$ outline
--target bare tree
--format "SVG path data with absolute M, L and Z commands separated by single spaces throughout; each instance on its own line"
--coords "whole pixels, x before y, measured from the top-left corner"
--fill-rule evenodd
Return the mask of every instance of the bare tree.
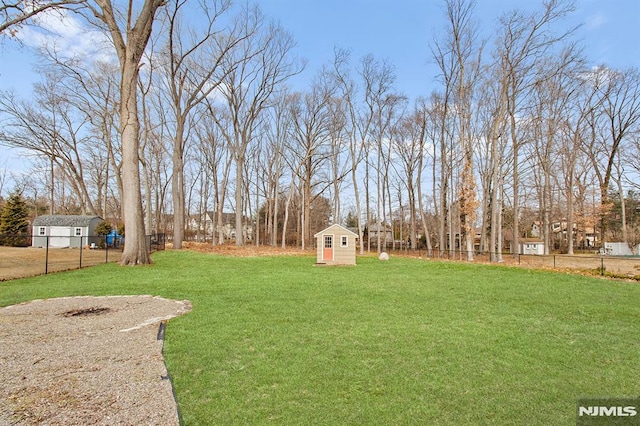
M 126 228 L 126 241 L 121 260 L 121 265 L 151 264 L 148 245 L 146 241 L 141 191 L 139 147 L 140 125 L 138 114 L 138 91 L 139 65 L 151 34 L 156 13 L 159 8 L 165 4 L 164 0 L 145 0 L 134 21 L 134 8 L 131 2 L 125 11 L 116 10 L 111 0 L 94 0 L 88 6 L 98 21 L 106 26 L 109 33 L 119 60 L 121 73 L 120 92 L 120 108 L 119 113 L 122 144 L 122 168 L 124 220 Z
M 51 214 L 55 212 L 55 190 L 56 174 L 64 176 L 77 198 L 81 212 L 97 213 L 87 183 L 85 173 L 87 145 L 90 138 L 86 133 L 87 118 L 78 112 L 68 100 L 67 96 L 60 84 L 60 75 L 48 73 L 44 82 L 35 85 L 37 105 L 19 101 L 13 94 L 5 93 L 0 96 L 0 108 L 7 118 L 0 135 L 6 145 L 27 149 L 32 153 L 49 159 L 50 165 Z
M 542 11 L 527 14 L 519 10 L 514 10 L 503 15 L 499 20 L 500 26 L 496 46 L 500 54 L 501 73 L 499 79 L 501 87 L 499 91 L 509 122 L 509 134 L 512 147 L 513 235 L 511 249 L 514 254 L 518 251 L 520 228 L 519 224 L 520 210 L 520 179 L 519 168 L 521 160 L 520 155 L 523 142 L 519 139 L 518 118 L 529 92 L 534 88 L 536 83 L 536 63 L 558 44 L 573 32 L 575 28 L 556 34 L 552 30 L 553 25 L 575 9 L 571 0 L 548 0 L 543 3 Z M 498 135 L 494 131 L 493 138 Z
M 571 45 L 558 54 L 538 61 L 538 82 L 531 94 L 531 115 L 522 121 L 526 123 L 524 127 L 529 129 L 530 144 L 535 154 L 532 158 L 535 178 L 540 178 L 539 194 L 543 236 L 545 244 L 545 254 L 549 254 L 551 243 L 551 233 L 552 215 L 556 205 L 560 202 L 554 195 L 553 187 L 558 185 L 562 171 L 561 167 L 563 158 L 570 154 L 561 148 L 566 143 L 562 140 L 565 136 L 564 127 L 565 118 L 571 115 L 571 100 L 577 94 L 573 83 L 577 80 L 578 72 L 582 70 L 582 64 L 575 49 Z M 561 226 L 566 222 L 566 217 L 556 217 Z M 567 233 L 571 233 L 573 229 L 567 229 Z
M 465 249 L 467 256 L 467 260 L 473 260 L 474 241 L 475 235 L 474 228 L 478 204 L 476 192 L 472 137 L 472 103 L 476 84 L 479 75 L 481 55 L 483 44 L 478 42 L 477 25 L 472 18 L 475 2 L 464 0 L 447 0 L 446 5 L 446 12 L 448 23 L 450 27 L 446 39 L 442 42 L 435 42 L 435 56 L 443 74 L 447 94 L 451 92 L 452 107 L 447 108 L 456 116 L 458 137 L 463 160 L 463 164 L 461 172 L 461 184 L 459 196 L 461 225 L 465 242 Z
M 245 28 L 243 33 L 252 35 L 243 40 L 232 53 L 226 56 L 221 68 L 224 77 L 220 86 L 220 91 L 233 126 L 230 133 L 221 125 L 221 130 L 227 132 L 225 136 L 228 141 L 235 163 L 236 245 L 243 245 L 243 210 L 244 172 L 247 149 L 252 140 L 258 119 L 265 109 L 269 107 L 272 96 L 288 78 L 300 72 L 302 68 L 291 55 L 294 44 L 293 38 L 280 27 L 267 21 L 257 7 L 244 10 L 240 23 Z
M 419 142 L 419 153 L 417 169 L 416 184 L 418 203 L 418 208 L 422 224 L 422 229 L 424 233 L 426 246 L 428 255 L 431 256 L 433 250 L 427 210 L 424 204 L 424 200 L 426 196 L 422 189 L 423 178 L 422 178 L 424 170 L 427 165 L 425 160 L 429 155 L 427 148 L 427 144 L 429 135 L 428 122 L 428 107 L 425 99 L 419 99 L 415 107 L 412 122 L 417 131 L 412 132 L 414 136 Z M 431 157 L 432 166 L 435 166 L 435 158 Z M 432 179 L 435 180 L 435 173 L 433 173 Z
M 357 90 L 356 85 L 350 75 L 349 54 L 346 50 L 335 50 L 334 55 L 333 74 L 337 87 L 336 89 L 345 103 L 345 132 L 347 135 L 349 145 L 348 149 L 357 220 L 358 236 L 360 243 L 360 254 L 364 253 L 363 229 L 362 212 L 360 198 L 360 191 L 358 169 L 366 154 L 366 140 L 373 119 L 373 115 L 370 110 L 369 113 L 362 113 L 359 108 L 356 98 Z M 368 207 L 367 209 L 367 221 L 368 219 Z
M 400 163 L 401 181 L 406 184 L 408 199 L 409 210 L 410 232 L 409 238 L 411 242 L 411 249 L 417 249 L 417 202 L 421 197 L 420 189 L 421 171 L 423 162 L 425 138 L 426 134 L 426 119 L 424 109 L 415 109 L 412 114 L 404 118 L 398 127 L 398 137 L 394 138 L 394 151 L 398 156 Z M 422 224 L 424 232 L 428 235 L 428 230 L 426 223 L 425 214 L 422 209 L 422 203 L 419 202 Z
M 217 89 L 227 74 L 231 72 L 240 60 L 227 60 L 234 48 L 250 37 L 254 36 L 254 24 L 245 27 L 245 22 L 235 21 L 230 28 L 218 29 L 220 18 L 230 10 L 231 2 L 227 0 L 219 0 L 201 3 L 200 15 L 206 17 L 203 30 L 187 29 L 182 27 L 182 12 L 187 2 L 183 0 L 173 0 L 166 9 L 166 17 L 168 36 L 165 52 L 166 59 L 164 65 L 164 84 L 173 114 L 171 123 L 173 138 L 172 161 L 173 165 L 172 184 L 174 249 L 180 249 L 184 238 L 185 220 L 185 200 L 184 159 L 188 128 L 188 121 L 195 107 L 201 103 Z
M 266 150 L 269 154 L 267 157 L 264 171 L 266 187 L 265 189 L 266 203 L 266 233 L 270 240 L 271 246 L 277 246 L 278 242 L 278 221 L 280 204 L 281 188 L 281 181 L 285 174 L 286 158 L 285 159 L 286 151 L 287 141 L 291 134 L 292 130 L 291 108 L 289 104 L 292 98 L 287 92 L 282 92 L 276 97 L 273 107 L 269 109 L 270 119 L 265 131 L 266 139 Z
M 294 167 L 299 173 L 299 180 L 302 187 L 303 208 L 302 217 L 303 224 L 301 236 L 301 246 L 303 250 L 311 241 L 311 205 L 314 198 L 323 191 L 313 191 L 316 186 L 327 185 L 327 181 L 322 182 L 317 179 L 322 175 L 318 172 L 331 156 L 331 148 L 330 139 L 332 131 L 332 116 L 331 105 L 335 87 L 325 73 L 319 73 L 309 93 L 295 93 L 290 105 L 291 110 L 293 141 L 296 145 L 288 147 L 296 158 L 294 164 L 300 165 Z
M 34 18 L 44 12 L 66 8 L 86 2 L 86 0 L 0 0 L 0 35 L 4 35 L 8 32 L 11 35 L 15 35 L 16 31 L 22 26 L 32 23 Z
M 601 228 L 602 242 L 606 242 L 607 234 L 605 217 L 611 208 L 608 192 L 619 152 L 625 139 L 631 135 L 640 121 L 640 72 L 634 68 L 623 71 L 617 71 L 602 67 L 593 72 L 591 76 L 591 84 L 597 98 L 596 102 L 597 106 L 590 111 L 589 125 L 591 129 L 591 136 L 587 144 L 586 149 L 595 171 L 599 184 L 601 203 Z
M 118 83 L 117 79 L 118 69 L 117 64 L 101 61 L 91 61 L 84 57 L 68 57 L 66 53 L 49 46 L 42 49 L 41 55 L 45 62 L 41 67 L 45 72 L 57 72 L 56 80 L 65 93 L 65 101 L 74 107 L 87 121 L 87 126 L 92 137 L 87 147 L 89 154 L 85 158 L 96 187 L 96 211 L 101 213 L 104 218 L 109 217 L 108 206 L 110 179 L 115 179 L 119 197 L 122 192 L 120 149 L 117 124 L 118 118 Z M 113 212 L 113 217 L 122 218 L 121 212 Z

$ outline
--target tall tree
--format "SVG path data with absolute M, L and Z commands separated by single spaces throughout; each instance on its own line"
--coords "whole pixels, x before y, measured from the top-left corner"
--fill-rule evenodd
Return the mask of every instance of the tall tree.
M 325 73 L 320 73 L 309 92 L 296 94 L 291 101 L 292 134 L 294 145 L 289 147 L 296 158 L 294 162 L 301 186 L 303 203 L 301 243 L 302 249 L 311 244 L 311 207 L 313 200 L 323 191 L 314 191 L 315 187 L 327 183 L 319 181 L 321 176 L 319 172 L 324 164 L 331 158 L 331 149 L 330 138 L 332 131 L 332 116 L 331 105 L 335 87 Z
M 141 189 L 139 147 L 140 127 L 138 112 L 138 90 L 139 66 L 151 34 L 156 13 L 159 8 L 165 4 L 165 0 L 146 0 L 139 11 L 134 10 L 133 2 L 129 2 L 128 7 L 124 10 L 116 10 L 111 0 L 95 0 L 87 5 L 99 22 L 105 26 L 109 33 L 119 60 L 121 76 L 120 87 L 120 105 L 119 112 L 122 147 L 122 168 L 124 221 L 126 229 L 126 241 L 121 260 L 121 265 L 151 264 L 146 238 Z M 134 22 L 134 15 L 137 11 L 137 16 Z
M 182 25 L 182 14 L 188 2 L 184 0 L 172 0 L 169 6 L 165 8 L 168 32 L 167 44 L 165 50 L 164 83 L 173 115 L 172 120 L 167 122 L 171 124 L 173 138 L 172 161 L 173 166 L 172 181 L 173 219 L 173 249 L 180 249 L 184 238 L 185 220 L 185 198 L 184 159 L 188 129 L 188 120 L 196 106 L 200 104 L 217 89 L 225 77 L 225 73 L 230 73 L 241 59 L 226 61 L 233 49 L 247 38 L 253 36 L 253 24 L 245 26 L 245 22 L 236 21 L 230 28 L 219 28 L 221 17 L 227 13 L 231 7 L 231 2 L 227 0 L 218 0 L 200 3 L 201 10 L 197 13 L 205 17 L 203 30 L 199 31 L 193 28 L 185 29 Z M 228 66 L 223 70 L 224 62 L 229 62 Z
M 607 235 L 606 222 L 605 218 L 612 206 L 609 196 L 611 181 L 619 153 L 623 143 L 632 133 L 640 121 L 640 72 L 635 68 L 619 71 L 601 67 L 593 72 L 591 76 L 591 83 L 597 98 L 596 103 L 598 107 L 591 110 L 589 125 L 591 129 L 591 135 L 586 148 L 598 179 L 601 202 L 601 229 L 602 243 L 606 241 Z
M 436 42 L 437 53 L 436 58 L 441 68 L 443 75 L 447 93 L 451 93 L 452 106 L 448 108 L 454 113 L 463 163 L 460 173 L 461 181 L 458 197 L 460 212 L 460 219 L 465 245 L 467 260 L 473 260 L 474 241 L 475 235 L 474 229 L 478 205 L 476 190 L 474 158 L 473 151 L 472 104 L 475 87 L 478 80 L 483 43 L 478 42 L 477 23 L 472 19 L 475 3 L 471 0 L 446 0 L 446 14 L 449 27 L 447 36 L 443 42 Z
M 336 89 L 345 103 L 345 130 L 348 140 L 349 159 L 356 212 L 358 238 L 360 242 L 360 254 L 364 254 L 363 225 L 358 169 L 366 154 L 366 140 L 373 118 L 372 114 L 366 114 L 364 119 L 356 99 L 357 91 L 356 84 L 350 75 L 349 52 L 337 48 L 334 53 L 333 74 L 336 84 Z
M 29 223 L 28 220 L 28 208 L 20 193 L 14 191 L 5 202 L 0 214 L 0 245 L 11 246 L 15 246 L 23 244 L 27 235 Z
M 285 81 L 302 70 L 302 66 L 292 56 L 291 52 L 295 44 L 292 36 L 277 25 L 269 22 L 257 7 L 247 7 L 239 19 L 246 34 L 250 34 L 233 50 L 232 54 L 226 55 L 221 67 L 224 77 L 220 86 L 220 92 L 232 123 L 231 134 L 223 126 L 219 126 L 226 134 L 235 164 L 235 211 L 236 245 L 243 245 L 244 205 L 245 162 L 248 148 L 253 139 L 256 126 L 262 113 L 271 105 L 272 95 L 280 89 Z
M 509 136 L 512 147 L 512 186 L 513 236 L 511 247 L 513 255 L 518 251 L 520 231 L 520 174 L 521 152 L 524 142 L 520 137 L 518 116 L 523 112 L 528 95 L 536 86 L 536 64 L 561 41 L 565 39 L 573 32 L 574 27 L 557 34 L 552 31 L 553 24 L 558 22 L 574 9 L 573 0 L 548 0 L 543 3 L 542 10 L 526 13 L 520 10 L 514 10 L 503 15 L 499 20 L 500 28 L 495 47 L 500 53 L 500 61 L 501 71 L 499 81 L 501 86 L 499 90 L 500 96 L 505 105 L 509 126 Z M 501 132 L 494 132 L 492 137 L 497 137 Z

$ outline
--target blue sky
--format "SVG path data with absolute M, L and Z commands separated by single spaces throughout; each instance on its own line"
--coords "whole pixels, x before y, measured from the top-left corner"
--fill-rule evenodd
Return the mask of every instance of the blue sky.
M 307 69 L 292 82 L 301 91 L 323 64 L 329 64 L 333 56 L 334 46 L 350 50 L 354 61 L 370 53 L 395 65 L 398 90 L 411 97 L 426 96 L 439 85 L 436 81 L 437 70 L 432 64 L 429 44 L 435 36 L 446 31 L 442 0 L 325 0 L 321 1 L 289 0 L 260 0 L 259 4 L 266 15 L 280 21 L 283 27 L 290 31 L 297 42 L 297 54 L 308 60 Z M 567 27 L 582 24 L 576 35 L 584 44 L 587 56 L 593 65 L 603 64 L 617 68 L 636 67 L 640 65 L 640 0 L 576 0 L 577 11 L 565 22 Z M 0 40 L 0 90 L 15 90 L 24 96 L 29 96 L 32 84 L 39 78 L 33 72 L 35 63 L 29 47 L 19 47 L 14 41 Z M 531 9 L 540 8 L 541 0 L 477 0 L 476 17 L 480 25 L 481 35 L 488 38 L 494 31 L 497 19 L 503 12 L 516 8 Z M 63 26 L 58 32 L 68 38 L 66 48 L 82 49 L 90 38 L 81 30 Z M 18 164 L 15 151 L 0 147 L 0 168 L 12 169 Z
M 298 42 L 298 53 L 311 61 L 300 81 L 307 81 L 323 65 L 332 59 L 334 46 L 351 50 L 354 61 L 370 52 L 380 59 L 386 58 L 396 67 L 398 89 L 411 97 L 428 94 L 437 86 L 436 77 L 438 72 L 432 63 L 429 43 L 445 30 L 446 22 L 444 17 L 443 0 L 333 0 L 317 1 L 263 0 L 259 4 L 268 15 L 278 18 L 283 26 L 290 31 Z M 582 24 L 576 35 L 584 43 L 588 57 L 594 64 L 602 64 L 622 68 L 640 65 L 640 0 L 576 0 L 577 9 L 566 23 L 567 28 Z M 488 37 L 494 32 L 498 17 L 504 12 L 517 8 L 528 10 L 540 9 L 541 0 L 477 0 L 476 15 L 483 37 Z

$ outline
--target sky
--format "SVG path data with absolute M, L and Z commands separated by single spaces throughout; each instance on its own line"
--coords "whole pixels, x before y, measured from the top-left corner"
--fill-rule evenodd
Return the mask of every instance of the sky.
M 297 40 L 296 54 L 308 61 L 306 69 L 291 82 L 295 89 L 303 90 L 322 66 L 331 64 L 335 47 L 351 51 L 353 63 L 369 53 L 394 65 L 397 90 L 411 98 L 426 96 L 439 87 L 437 82 L 438 72 L 431 59 L 430 42 L 446 33 L 446 23 L 442 0 L 259 0 L 259 5 L 267 16 L 276 20 Z M 584 45 L 587 56 L 593 66 L 603 64 L 616 68 L 640 67 L 640 0 L 576 0 L 577 9 L 562 25 L 567 28 L 580 25 L 575 37 Z M 33 83 L 40 78 L 33 71 L 36 64 L 31 47 L 38 38 L 33 32 L 27 34 L 23 48 L 12 40 L 0 39 L 0 90 L 14 90 L 22 96 L 29 97 Z M 541 0 L 477 0 L 475 19 L 479 22 L 481 36 L 489 38 L 495 30 L 498 17 L 504 12 L 517 8 L 532 10 L 540 8 Z M 95 37 L 73 25 L 57 24 L 56 31 L 60 36 L 60 48 L 81 51 L 95 49 Z M 0 167 L 15 171 L 26 170 L 17 152 L 0 146 Z
M 398 89 L 411 97 L 419 95 L 428 95 L 437 85 L 438 72 L 431 58 L 430 44 L 435 38 L 442 37 L 447 29 L 442 0 L 333 0 L 315 1 L 264 0 L 259 3 L 268 15 L 278 18 L 283 26 L 290 31 L 298 42 L 298 52 L 309 59 L 309 65 L 303 77 L 307 80 L 324 64 L 331 63 L 334 47 L 350 49 L 354 60 L 370 53 L 381 59 L 388 59 L 396 68 Z M 640 65 L 640 0 L 576 0 L 577 9 L 566 23 L 566 28 L 582 24 L 575 36 L 583 41 L 588 56 L 594 63 L 623 68 Z M 529 10 L 539 10 L 542 0 L 477 0 L 475 18 L 479 22 L 481 36 L 489 38 L 495 30 L 498 18 L 502 13 L 518 8 Z

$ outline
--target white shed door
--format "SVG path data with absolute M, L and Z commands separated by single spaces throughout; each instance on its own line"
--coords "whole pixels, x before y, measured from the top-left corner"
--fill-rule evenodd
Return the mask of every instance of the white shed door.
M 60 248 L 65 247 L 70 247 L 70 242 L 71 232 L 72 228 L 68 227 L 56 227 L 54 226 L 50 228 L 50 234 L 49 247 L 56 247 Z

